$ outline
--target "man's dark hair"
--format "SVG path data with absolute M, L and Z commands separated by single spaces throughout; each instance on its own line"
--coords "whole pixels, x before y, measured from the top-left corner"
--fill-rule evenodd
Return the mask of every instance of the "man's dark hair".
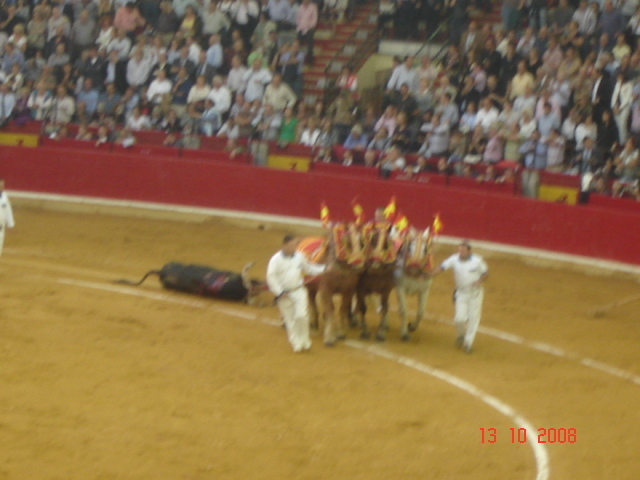
M 295 236 L 292 234 L 286 234 L 283 239 L 283 244 L 286 244 L 290 242 L 295 239 Z

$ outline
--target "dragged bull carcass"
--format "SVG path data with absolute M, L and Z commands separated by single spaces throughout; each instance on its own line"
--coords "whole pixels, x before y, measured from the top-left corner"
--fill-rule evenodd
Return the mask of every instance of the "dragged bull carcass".
M 421 232 L 413 230 L 406 236 L 399 254 L 398 267 L 396 274 L 396 290 L 398 301 L 399 314 L 401 318 L 401 338 L 404 342 L 409 340 L 409 334 L 417 329 L 425 313 L 428 296 L 432 280 L 430 273 L 432 269 L 432 239 L 430 227 Z M 408 322 L 407 305 L 407 297 L 410 293 L 417 295 L 418 301 L 416 318 L 414 322 Z
M 335 224 L 329 230 L 327 238 L 321 237 L 306 237 L 300 243 L 298 248 L 312 263 L 323 263 L 331 266 L 322 275 L 307 283 L 309 295 L 310 320 L 312 328 L 319 329 L 317 301 L 320 301 L 324 326 L 323 340 L 326 346 L 333 346 L 336 341 L 345 338 L 347 323 L 350 318 L 352 300 L 355 294 L 364 263 L 364 256 L 363 245 L 360 231 L 355 225 Z M 340 295 L 341 301 L 339 312 L 336 319 L 333 299 L 334 295 Z
M 366 319 L 366 299 L 373 294 L 378 294 L 380 298 L 380 321 L 376 331 L 376 339 L 383 342 L 386 338 L 386 333 L 388 329 L 388 323 L 389 295 L 395 285 L 394 280 L 394 271 L 399 245 L 391 238 L 392 224 L 385 222 L 376 223 L 369 226 L 365 226 L 364 233 L 366 249 L 366 257 L 364 271 L 359 280 L 356 292 L 357 296 L 357 312 L 359 317 L 361 330 L 360 338 L 365 339 L 370 338 L 370 333 Z
M 137 282 L 130 281 L 125 279 L 117 280 L 116 283 L 139 286 L 150 276 L 158 276 L 163 287 L 167 289 L 193 294 L 200 296 L 237 302 L 244 302 L 251 305 L 255 304 L 260 293 L 267 289 L 265 282 L 249 278 L 248 272 L 253 263 L 246 265 L 240 273 L 216 269 L 208 266 L 193 264 L 184 264 L 176 262 L 166 263 L 160 270 L 152 270 L 148 272 Z

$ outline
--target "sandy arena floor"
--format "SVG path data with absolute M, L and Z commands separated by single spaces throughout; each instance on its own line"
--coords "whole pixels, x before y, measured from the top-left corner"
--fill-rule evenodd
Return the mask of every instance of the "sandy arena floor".
M 435 280 L 428 306 L 429 318 L 406 344 L 399 341 L 397 314 L 393 311 L 386 343 L 360 342 L 355 331 L 335 348 L 325 348 L 317 335 L 310 354 L 292 354 L 274 307 L 260 308 L 207 300 L 162 290 L 155 277 L 138 288 L 113 285 L 114 278 L 135 278 L 172 260 L 201 263 L 238 271 L 247 261 L 256 260 L 253 275 L 263 279 L 267 262 L 289 227 L 246 221 L 142 212 L 14 200 L 17 228 L 9 231 L 0 265 L 0 479 L 25 480 L 189 479 L 402 480 L 637 480 L 640 476 L 640 363 L 640 301 L 611 309 L 604 318 L 589 318 L 586 311 L 638 293 L 640 284 L 633 276 L 483 251 L 492 273 L 486 287 L 484 315 L 474 354 L 466 355 L 454 348 L 450 272 Z M 538 443 L 536 429 L 576 429 L 576 443 Z M 510 429 L 531 426 L 526 443 L 512 443 Z M 481 429 L 496 429 L 496 443 L 481 442 Z M 455 250 L 451 246 L 437 245 L 437 262 Z

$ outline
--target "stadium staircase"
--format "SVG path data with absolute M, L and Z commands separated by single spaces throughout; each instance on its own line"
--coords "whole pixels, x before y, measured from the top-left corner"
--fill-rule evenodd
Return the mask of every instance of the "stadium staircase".
M 303 96 L 306 103 L 313 104 L 317 101 L 324 99 L 326 91 L 332 86 L 344 66 L 349 64 L 356 73 L 371 54 L 377 50 L 377 4 L 368 1 L 357 6 L 352 19 L 346 19 L 340 24 L 325 20 L 320 21 L 315 33 L 314 64 L 306 68 L 304 74 Z

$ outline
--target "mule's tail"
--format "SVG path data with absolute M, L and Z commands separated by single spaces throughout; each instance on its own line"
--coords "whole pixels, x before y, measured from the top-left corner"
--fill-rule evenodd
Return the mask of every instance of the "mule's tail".
M 138 286 L 142 284 L 149 276 L 154 275 L 158 275 L 158 277 L 161 273 L 161 271 L 159 270 L 152 270 L 148 272 L 142 277 L 142 279 L 137 282 L 135 282 L 125 279 L 120 279 L 115 281 L 115 283 L 129 285 Z

